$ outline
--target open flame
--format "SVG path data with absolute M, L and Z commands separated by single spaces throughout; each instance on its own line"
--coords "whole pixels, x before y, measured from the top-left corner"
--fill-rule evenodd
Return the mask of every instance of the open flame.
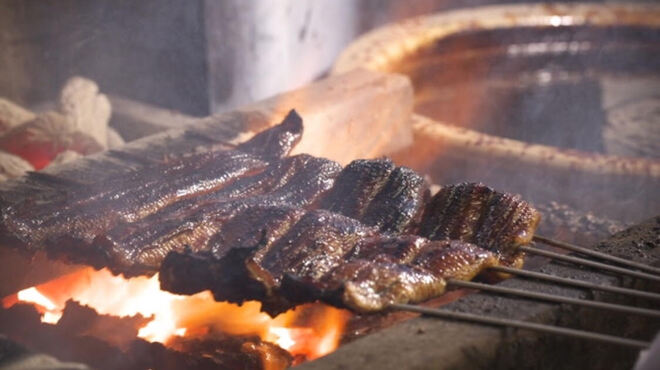
M 122 317 L 140 315 L 152 320 L 139 329 L 138 336 L 148 341 L 168 344 L 174 337 L 203 337 L 212 333 L 222 333 L 236 335 L 258 335 L 262 340 L 277 344 L 295 357 L 311 360 L 334 351 L 338 345 L 346 322 L 350 315 L 347 311 L 334 308 L 318 303 L 299 306 L 274 318 L 260 311 L 260 303 L 252 301 L 239 305 L 215 301 L 209 291 L 189 296 L 176 295 L 160 290 L 158 276 L 125 279 L 121 276 L 115 276 L 106 269 L 97 271 L 91 268 L 86 268 L 37 286 L 22 290 L 1 300 L 3 307 L 7 308 L 19 302 L 31 303 L 40 311 L 42 322 L 56 324 L 61 317 L 67 301 L 72 300 L 95 309 L 100 314 Z

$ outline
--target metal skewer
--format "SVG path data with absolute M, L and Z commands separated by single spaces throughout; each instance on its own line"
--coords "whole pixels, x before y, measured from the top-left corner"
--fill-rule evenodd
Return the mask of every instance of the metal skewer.
M 419 306 L 407 304 L 391 304 L 390 308 L 398 310 L 420 313 L 427 315 L 445 318 L 455 319 L 500 326 L 505 326 L 567 336 L 592 340 L 644 349 L 649 347 L 650 343 L 642 341 L 586 331 L 528 322 L 516 320 L 492 317 L 438 309 L 427 308 Z
M 544 293 L 533 292 L 520 289 L 516 289 L 480 283 L 452 279 L 448 279 L 447 284 L 451 286 L 494 292 L 503 294 L 512 295 L 546 301 L 552 302 L 572 304 L 588 307 L 603 309 L 658 318 L 660 318 L 660 310 L 656 310 L 629 306 L 589 300 L 568 297 Z
M 578 246 L 573 244 L 555 240 L 541 236 L 535 235 L 532 240 L 541 243 L 568 250 L 610 261 L 625 265 L 656 274 L 660 275 L 660 268 L 628 260 L 590 249 Z
M 660 294 L 656 293 L 608 285 L 603 285 L 580 280 L 561 277 L 538 272 L 502 266 L 496 266 L 488 268 L 491 270 L 510 274 L 525 277 L 548 281 L 556 283 L 590 289 L 598 290 L 654 300 L 660 300 Z
M 596 268 L 617 273 L 635 277 L 653 281 L 660 282 L 660 276 L 650 274 L 625 268 L 610 265 L 585 259 L 577 257 L 565 255 L 529 246 L 521 246 L 517 248 L 522 251 L 552 258 L 556 260 L 560 260 L 582 265 Z

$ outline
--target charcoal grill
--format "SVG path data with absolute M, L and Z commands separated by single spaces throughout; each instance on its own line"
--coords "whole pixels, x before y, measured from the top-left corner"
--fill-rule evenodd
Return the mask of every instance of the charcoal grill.
M 356 317 L 349 326 L 344 345 L 328 356 L 303 364 L 299 368 L 497 368 L 521 367 L 564 368 L 568 367 L 627 368 L 660 327 L 657 310 L 658 272 L 659 246 L 660 218 L 655 217 L 584 250 L 543 238 L 537 238 L 537 246 L 530 246 L 529 272 L 499 269 L 519 276 L 493 286 L 509 290 L 493 291 L 489 287 L 456 282 L 453 296 L 462 298 L 451 303 L 441 300 L 418 306 L 393 306 L 395 312 L 374 317 Z M 332 158 L 344 164 L 353 158 L 392 155 L 401 162 L 427 170 L 438 181 L 438 168 L 428 162 L 445 158 L 441 152 L 428 148 L 438 144 L 462 145 L 471 140 L 482 140 L 487 145 L 500 146 L 498 161 L 524 157 L 529 165 L 544 169 L 564 166 L 573 174 L 585 169 L 590 182 L 604 171 L 608 177 L 614 172 L 624 180 L 634 179 L 644 184 L 644 194 L 657 195 L 658 162 L 650 159 L 609 158 L 566 152 L 545 145 L 540 152 L 529 149 L 530 145 L 451 128 L 433 120 L 411 114 L 413 92 L 406 79 L 401 76 L 360 71 L 327 79 L 310 86 L 234 112 L 202 119 L 186 118 L 187 124 L 215 128 L 224 139 L 233 140 L 242 132 L 257 131 L 272 124 L 290 107 L 300 108 L 312 135 L 298 150 Z M 594 7 L 538 7 L 493 8 L 471 14 L 491 20 L 477 26 L 461 19 L 461 24 L 472 29 L 502 27 L 502 23 L 531 26 L 571 14 L 575 22 L 586 20 L 605 23 L 626 22 L 657 26 L 656 8 Z M 214 138 L 207 135 L 192 135 L 183 128 L 138 141 L 126 148 L 134 156 L 136 151 L 189 151 L 209 144 Z M 10 293 L 62 274 L 62 268 L 40 277 L 20 270 L 29 265 L 33 271 L 53 264 L 44 259 L 35 264 L 12 253 L 12 267 L 2 269 L 12 280 L 2 285 L 3 292 Z M 334 151 L 335 143 L 321 144 L 338 131 L 351 133 L 336 141 L 351 141 L 350 151 Z M 629 208 L 635 216 L 650 215 L 658 209 L 651 199 L 647 209 Z M 374 138 L 369 128 L 386 121 L 387 131 Z M 539 293 L 534 299 L 523 298 L 513 289 Z M 493 153 L 490 149 L 462 152 L 460 156 Z M 553 161 L 559 154 L 567 156 L 569 164 Z M 568 297 L 562 302 L 547 302 L 550 296 Z M 423 313 L 427 316 L 408 320 L 413 316 L 403 312 Z M 616 256 L 634 264 L 602 259 Z M 600 263 L 616 268 L 610 272 L 592 263 Z M 159 130 L 149 123 L 144 132 Z M 484 322 L 488 317 L 509 320 Z M 103 155 L 90 159 L 103 161 Z M 593 255 L 591 249 L 605 255 Z M 581 212 L 592 209 L 583 205 Z M 573 260 L 566 254 L 572 249 Z M 369 142 L 359 137 L 373 137 Z M 410 116 L 414 123 L 410 132 Z M 575 328 L 573 332 L 560 328 Z M 624 15 L 614 19 L 612 14 Z
M 366 366 L 381 367 L 386 363 L 395 368 L 404 365 L 381 353 L 390 346 L 401 346 L 401 330 L 406 334 L 404 344 L 408 346 L 424 343 L 435 346 L 458 335 L 456 331 L 459 327 L 464 338 L 479 338 L 478 342 L 489 348 L 491 352 L 482 353 L 485 349 L 470 342 L 459 342 L 442 350 L 425 348 L 427 352 L 422 357 L 419 352 L 403 357 L 395 355 L 407 362 L 419 355 L 420 361 L 438 360 L 442 359 L 452 366 L 473 366 L 469 361 L 480 361 L 485 364 L 502 363 L 504 354 L 492 351 L 503 343 L 525 339 L 529 341 L 557 341 L 553 346 L 560 347 L 579 342 L 579 348 L 598 347 L 602 336 L 585 334 L 584 332 L 603 333 L 603 329 L 586 319 L 595 312 L 596 321 L 614 318 L 620 321 L 621 317 L 632 318 L 633 328 L 626 323 L 606 328 L 604 333 L 617 338 L 605 338 L 606 341 L 619 341 L 633 349 L 610 345 L 611 353 L 626 354 L 623 358 L 629 363 L 636 353 L 638 347 L 647 345 L 644 341 L 650 338 L 653 328 L 657 327 L 657 318 L 647 318 L 648 314 L 657 315 L 657 311 L 648 307 L 658 295 L 653 295 L 654 285 L 647 282 L 644 275 L 630 278 L 621 274 L 640 266 L 625 266 L 614 274 L 588 271 L 572 265 L 545 265 L 543 260 L 529 258 L 532 268 L 541 266 L 544 273 L 576 279 L 585 283 L 616 287 L 623 283 L 631 290 L 603 292 L 590 284 L 584 289 L 569 285 L 517 278 L 506 281 L 498 286 L 520 289 L 530 292 L 540 292 L 541 296 L 559 295 L 584 302 L 586 298 L 597 298 L 588 302 L 606 302 L 619 305 L 618 309 L 629 310 L 642 309 L 640 317 L 640 312 L 610 313 L 602 307 L 590 308 L 577 308 L 570 302 L 558 308 L 555 304 L 533 302 L 509 296 L 476 294 L 470 294 L 442 309 L 445 315 L 455 309 L 473 314 L 481 314 L 485 317 L 507 317 L 519 321 L 541 321 L 546 332 L 548 324 L 554 324 L 558 327 L 578 327 L 581 331 L 578 335 L 586 336 L 595 342 L 573 341 L 564 341 L 553 335 L 513 335 L 511 330 L 503 338 L 499 330 L 480 326 L 475 328 L 465 324 L 451 323 L 441 320 L 421 318 L 400 323 L 375 335 L 352 341 L 341 348 L 337 353 L 304 365 L 311 367 L 337 367 L 359 364 Z M 130 145 L 125 150 L 135 157 L 136 151 L 173 150 L 187 151 L 200 145 L 208 145 L 208 137 L 194 135 L 184 129 L 177 132 L 169 132 L 145 139 Z M 195 127 L 227 127 L 228 123 L 240 127 L 253 127 L 257 130 L 268 125 L 268 112 L 272 112 L 286 96 L 262 103 L 250 113 L 233 113 L 206 120 Z M 411 96 L 406 92 L 411 88 L 400 77 L 360 72 L 352 75 L 361 76 L 358 91 L 373 91 L 373 86 L 382 86 L 387 80 L 394 91 L 400 91 L 399 96 Z M 651 250 L 650 254 L 642 258 L 634 253 L 640 251 L 636 248 L 621 248 L 623 243 L 614 241 L 598 250 L 608 256 L 615 255 L 640 262 L 645 266 L 657 258 L 657 248 Z M 658 243 L 653 237 L 658 220 L 654 219 L 633 232 L 634 238 L 625 242 L 646 243 L 653 247 Z M 392 323 L 398 323 L 401 319 L 411 317 L 388 314 L 376 318 L 364 318 L 368 322 L 367 330 L 360 331 L 361 335 Z M 319 91 L 320 96 L 330 92 L 343 96 L 330 88 L 338 83 L 346 86 L 347 81 L 357 81 L 353 76 L 332 78 L 307 88 Z M 319 116 L 314 112 L 328 110 L 327 102 L 334 101 L 335 108 L 343 105 L 342 99 L 324 99 L 320 107 L 307 107 L 310 117 Z M 392 99 L 393 93 L 388 89 L 387 93 L 365 94 L 365 102 L 375 103 L 383 99 Z M 348 339 L 359 329 L 363 318 L 358 318 L 346 335 Z M 405 121 L 405 115 L 394 114 L 406 110 L 392 109 L 391 120 Z M 466 357 L 460 345 L 467 345 L 476 355 Z M 534 350 L 535 355 L 524 361 L 543 361 L 544 357 Z M 325 120 L 319 118 L 308 121 L 309 125 L 324 125 Z M 415 307 L 400 306 L 395 308 L 401 311 L 419 311 Z M 221 128 L 220 132 L 229 139 L 236 135 Z M 658 274 L 656 269 L 646 269 L 642 274 Z M 382 345 L 376 352 L 368 347 L 375 344 Z M 540 238 L 538 242 L 557 244 L 551 240 Z M 432 302 L 427 308 L 435 310 L 438 302 Z M 647 331 L 639 330 L 634 325 L 644 325 Z M 578 316 L 569 320 L 565 316 L 570 313 Z M 99 161 L 105 160 L 102 155 L 91 159 Z M 350 122 L 357 118 L 352 116 L 342 122 Z M 400 339 L 387 343 L 382 342 L 393 339 L 390 335 Z M 395 347 L 384 352 L 396 354 Z M 405 332 L 412 326 L 416 328 L 412 333 Z M 474 286 L 459 286 L 464 291 Z M 342 121 L 331 121 L 336 125 L 341 125 Z M 651 235 L 641 235 L 643 229 Z M 13 286 L 14 291 L 25 286 Z M 374 360 L 375 355 L 384 362 Z M 372 150 L 371 146 L 365 146 L 366 150 Z M 586 255 L 591 261 L 595 257 Z M 505 356 L 517 355 L 512 352 Z M 504 322 L 508 327 L 512 322 Z M 624 338 L 633 339 L 632 343 Z M 611 265 L 611 261 L 604 261 Z

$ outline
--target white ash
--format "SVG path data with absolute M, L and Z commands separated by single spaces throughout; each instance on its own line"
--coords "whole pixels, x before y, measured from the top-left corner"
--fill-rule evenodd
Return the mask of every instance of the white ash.
M 28 110 L 6 99 L 0 98 L 0 134 L 10 130 L 10 129 L 33 119 L 37 116 Z
M 0 181 L 3 181 L 12 178 L 18 177 L 27 171 L 31 171 L 34 170 L 33 166 L 29 163 L 23 159 L 13 154 L 2 151 L 0 151 Z

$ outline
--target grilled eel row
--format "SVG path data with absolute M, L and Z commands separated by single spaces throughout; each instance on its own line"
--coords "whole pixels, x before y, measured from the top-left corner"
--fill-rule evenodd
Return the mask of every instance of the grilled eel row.
M 244 301 L 255 300 L 262 302 L 262 309 L 272 315 L 288 310 L 298 304 L 319 300 L 359 312 L 372 312 L 382 310 L 392 303 L 420 302 L 441 295 L 449 278 L 469 280 L 487 268 L 499 264 L 496 254 L 469 243 L 456 240 L 431 240 L 417 235 L 384 233 L 353 218 L 320 209 L 308 211 L 299 208 L 283 206 L 255 206 L 239 214 L 212 238 L 210 250 L 202 252 L 174 252 L 167 255 L 161 266 L 159 278 L 163 289 L 180 294 L 191 294 L 210 289 L 216 300 L 240 303 Z
M 276 313 L 298 303 L 319 299 L 361 311 L 376 311 L 393 302 L 417 302 L 441 294 L 447 277 L 470 279 L 492 264 L 521 265 L 523 258 L 516 248 L 531 241 L 540 214 L 518 196 L 497 192 L 483 185 L 467 183 L 444 187 L 432 197 L 425 179 L 406 167 L 397 167 L 388 159 L 356 160 L 344 168 L 330 160 L 305 155 L 287 156 L 302 134 L 302 120 L 293 110 L 281 124 L 263 132 L 241 145 L 146 165 L 139 171 L 82 189 L 50 176 L 30 175 L 30 187 L 58 195 L 46 204 L 28 197 L 19 202 L 7 200 L 0 191 L 0 238 L 33 251 L 43 248 L 53 257 L 104 267 L 126 275 L 154 273 L 160 269 L 163 288 L 179 293 L 190 293 L 211 288 L 217 299 L 239 302 L 248 299 L 260 299 L 269 313 Z

